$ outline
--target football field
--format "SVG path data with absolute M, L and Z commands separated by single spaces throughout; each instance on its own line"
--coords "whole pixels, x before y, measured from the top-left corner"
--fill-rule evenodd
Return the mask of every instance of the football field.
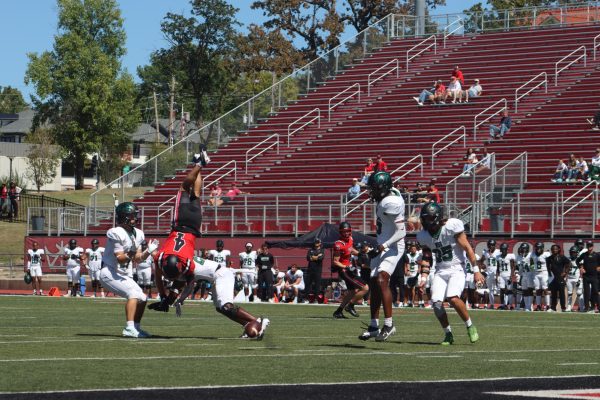
M 394 309 L 397 334 L 386 343 L 362 342 L 357 337 L 369 319 L 367 307 L 357 307 L 361 317 L 335 321 L 331 316 L 335 306 L 271 304 L 249 304 L 246 308 L 254 314 L 268 317 L 272 321 L 263 341 L 239 339 L 243 328 L 216 312 L 210 303 L 185 303 L 181 319 L 174 312 L 164 313 L 147 310 L 143 322 L 143 327 L 155 336 L 150 339 L 127 339 L 120 337 L 124 322 L 123 301 L 115 299 L 28 297 L 0 297 L 0 398 L 17 398 L 8 393 L 80 391 L 136 388 L 146 391 L 163 388 L 237 387 L 247 385 L 298 385 L 308 389 L 308 384 L 374 382 L 405 382 L 476 379 L 486 383 L 488 379 L 523 377 L 600 376 L 600 314 L 489 311 L 472 311 L 471 316 L 479 331 L 481 340 L 474 344 L 469 343 L 465 328 L 454 312 L 449 313 L 455 339 L 454 346 L 439 346 L 444 334 L 430 309 Z M 353 398 L 351 389 L 346 398 Z

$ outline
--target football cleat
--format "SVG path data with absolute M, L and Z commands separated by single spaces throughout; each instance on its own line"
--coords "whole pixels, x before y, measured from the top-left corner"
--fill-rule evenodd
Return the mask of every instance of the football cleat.
M 374 339 L 378 342 L 382 342 L 385 341 L 390 337 L 396 333 L 396 328 L 392 324 L 391 328 L 390 326 L 384 326 L 379 333 L 379 335 Z
M 359 317 L 359 315 L 356 311 L 353 304 L 349 304 L 343 309 L 347 312 L 354 317 Z
M 138 329 L 138 338 L 150 338 L 153 336 L 150 333 L 144 330 L 140 329 Z
M 211 161 L 207 153 L 207 150 L 205 145 L 200 143 L 199 148 L 199 153 L 194 154 L 193 163 L 197 165 L 202 165 L 200 166 L 205 167 Z
M 452 345 L 454 341 L 454 340 L 452 332 L 446 332 L 444 339 L 441 343 L 441 345 L 447 346 L 448 345 Z
M 129 337 L 136 338 L 140 337 L 140 332 L 133 327 L 126 327 L 122 332 L 122 336 L 125 337 Z
M 335 311 L 333 314 L 333 318 L 338 319 L 347 319 L 347 317 L 342 313 L 344 312 L 339 311 Z
M 471 325 L 471 326 L 467 328 L 468 335 L 471 343 L 474 343 L 478 341 L 479 340 L 479 336 L 477 330 L 474 325 Z
M 261 325 L 261 329 L 258 334 L 256 338 L 259 341 L 263 339 L 266 329 L 269 325 L 270 324 L 270 320 L 267 318 L 258 318 L 257 321 L 259 321 Z
M 378 327 L 368 326 L 367 330 L 362 333 L 358 338 L 361 340 L 366 341 L 372 338 L 376 338 L 379 334 L 379 330 Z

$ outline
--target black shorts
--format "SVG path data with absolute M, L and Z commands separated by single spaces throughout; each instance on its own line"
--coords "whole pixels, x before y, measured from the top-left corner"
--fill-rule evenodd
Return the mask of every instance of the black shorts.
M 406 286 L 410 288 L 412 288 L 416 286 L 418 278 L 417 276 L 413 277 L 410 277 L 406 279 Z
M 344 280 L 348 289 L 356 289 L 360 290 L 366 286 L 366 282 L 359 276 L 353 271 L 346 269 L 341 269 L 337 272 L 340 279 Z

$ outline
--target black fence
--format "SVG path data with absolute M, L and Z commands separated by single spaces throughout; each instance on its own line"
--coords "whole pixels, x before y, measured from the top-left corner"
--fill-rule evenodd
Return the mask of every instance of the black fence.
M 29 207 L 61 207 L 84 208 L 84 206 L 70 201 L 53 198 L 44 195 L 26 194 L 20 194 L 17 203 L 17 212 L 13 214 L 13 205 L 10 199 L 2 200 L 3 203 L 0 206 L 0 219 L 5 221 L 10 220 L 17 222 L 27 222 L 27 211 Z

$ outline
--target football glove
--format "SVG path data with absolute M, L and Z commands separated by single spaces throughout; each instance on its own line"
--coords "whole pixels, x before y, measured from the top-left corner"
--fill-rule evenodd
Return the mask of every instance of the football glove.
M 159 245 L 159 241 L 155 239 L 153 239 L 148 245 L 148 249 L 147 247 L 148 253 L 151 253 L 158 249 Z
M 378 249 L 377 248 L 373 248 L 367 253 L 370 258 L 374 258 L 378 256 L 380 253 Z
M 169 312 L 169 307 L 168 300 L 169 299 L 165 298 L 159 302 L 155 302 L 149 305 L 148 306 L 149 309 L 156 311 L 165 312 Z

